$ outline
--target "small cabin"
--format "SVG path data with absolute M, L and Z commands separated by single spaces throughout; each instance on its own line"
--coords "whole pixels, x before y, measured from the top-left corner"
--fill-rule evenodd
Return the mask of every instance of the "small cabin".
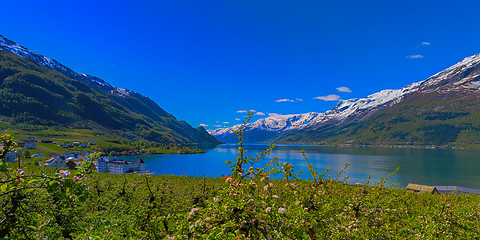
M 436 187 L 432 186 L 423 185 L 417 184 L 409 183 L 406 188 L 406 191 L 409 191 L 419 193 L 423 193 L 438 194 L 439 192 Z

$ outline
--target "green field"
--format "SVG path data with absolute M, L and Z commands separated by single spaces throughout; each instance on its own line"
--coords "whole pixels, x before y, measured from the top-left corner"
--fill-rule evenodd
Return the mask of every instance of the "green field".
M 256 178 L 249 174 L 250 169 L 232 179 L 164 176 L 118 175 L 94 172 L 88 175 L 86 180 L 75 182 L 66 180 L 62 183 L 52 180 L 33 190 L 11 191 L 20 188 L 7 183 L 8 179 L 15 179 L 17 175 L 1 174 L 0 201 L 4 203 L 0 208 L 0 218 L 6 219 L 14 201 L 19 205 L 14 213 L 16 220 L 0 224 L 0 233 L 7 230 L 9 239 L 45 238 L 52 239 L 174 239 L 243 239 L 400 239 L 476 239 L 480 237 L 480 197 L 472 194 L 420 194 L 408 192 L 401 188 L 384 187 L 382 182 L 358 185 L 344 185 L 340 179 L 344 176 L 328 176 L 328 173 L 318 174 L 311 180 L 273 180 L 259 173 Z M 57 169 L 27 165 L 22 165 L 25 175 L 53 176 L 60 180 Z M 24 184 L 34 187 L 35 177 L 26 177 Z M 281 173 L 287 176 L 293 173 L 287 165 L 283 165 Z M 83 189 L 88 194 L 74 192 Z
M 55 153 L 78 152 L 84 151 L 93 152 L 106 152 L 115 151 L 119 153 L 130 150 L 136 151 L 136 154 L 161 154 L 166 153 L 170 154 L 175 153 L 199 153 L 203 152 L 202 150 L 193 148 L 178 146 L 180 145 L 167 145 L 156 143 L 142 142 L 144 141 L 134 142 L 120 139 L 110 135 L 97 131 L 86 129 L 76 129 L 69 131 L 60 131 L 50 130 L 30 131 L 8 130 L 7 133 L 11 134 L 16 140 L 26 140 L 33 136 L 37 140 L 35 149 L 24 149 L 17 147 L 20 150 L 24 152 L 28 150 L 29 154 L 42 153 L 46 155 Z M 88 146 L 86 148 L 77 146 L 70 148 L 62 148 L 61 146 L 73 143 L 74 142 L 79 142 Z M 41 140 L 50 140 L 55 143 L 42 143 Z M 88 142 L 94 142 L 96 145 L 87 145 Z

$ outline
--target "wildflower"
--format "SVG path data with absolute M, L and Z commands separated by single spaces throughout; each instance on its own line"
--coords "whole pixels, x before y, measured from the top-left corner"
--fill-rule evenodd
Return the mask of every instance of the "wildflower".
M 267 207 L 265 211 L 268 212 L 270 212 L 271 208 L 272 207 Z
M 21 175 L 26 174 L 24 173 L 26 172 L 21 169 L 17 169 L 17 173 Z
M 273 187 L 274 186 L 273 183 L 269 183 L 270 187 Z
M 276 199 L 280 198 L 276 195 L 272 195 L 273 198 L 278 198 Z
M 286 211 L 286 209 L 284 208 L 279 208 L 278 212 L 281 214 L 284 214 Z
M 231 182 L 232 180 L 232 178 L 228 178 L 227 177 L 226 182 Z
M 198 212 L 199 208 L 192 208 L 190 212 L 189 213 L 190 216 L 194 215 L 197 210 Z
M 59 171 L 60 175 L 62 175 L 64 177 L 69 177 L 70 176 L 70 172 L 67 170 L 61 170 Z
M 73 177 L 74 181 L 81 181 L 82 179 L 76 176 Z
M 213 201 L 216 202 L 220 201 L 219 200 L 219 198 L 217 197 L 213 197 Z
M 263 188 L 264 191 L 267 191 L 268 189 L 268 185 L 265 185 Z
M 155 220 L 157 217 L 158 216 L 153 216 L 155 217 L 151 218 Z

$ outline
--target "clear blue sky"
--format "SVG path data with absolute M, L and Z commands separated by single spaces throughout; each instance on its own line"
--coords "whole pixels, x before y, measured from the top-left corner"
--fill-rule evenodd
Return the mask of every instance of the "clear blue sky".
M 195 127 L 201 124 L 208 125 L 208 129 L 240 123 L 246 114 L 236 111 L 253 110 L 266 114 L 275 113 L 284 114 L 327 111 L 340 99 L 360 98 L 384 89 L 397 89 L 414 82 L 423 80 L 468 56 L 480 53 L 480 1 L 356 1 L 328 0 L 296 1 L 226 0 L 212 1 L 206 0 L 172 1 L 148 0 L 122 1 L 87 0 L 81 1 L 29 1 L 2 1 L 0 19 L 0 34 L 34 51 L 55 59 L 76 71 L 100 77 L 114 86 L 131 89 L 151 98 L 167 111 Z

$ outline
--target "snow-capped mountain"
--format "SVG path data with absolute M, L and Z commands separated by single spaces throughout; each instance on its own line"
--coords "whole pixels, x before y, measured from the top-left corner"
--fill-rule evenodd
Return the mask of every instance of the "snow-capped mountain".
M 317 113 L 313 112 L 301 114 L 282 115 L 276 114 L 256 121 L 252 123 L 248 123 L 245 129 L 246 133 L 260 131 L 272 138 L 262 139 L 258 141 L 272 140 L 286 133 L 302 130 L 316 130 L 339 125 L 348 122 L 364 120 L 379 110 L 386 107 L 390 107 L 400 102 L 409 96 L 417 92 L 425 93 L 439 91 L 443 92 L 473 90 L 478 91 L 480 87 L 480 54 L 478 54 L 464 59 L 451 67 L 434 75 L 423 81 L 411 84 L 400 89 L 387 89 L 370 95 L 365 98 L 343 100 L 339 101 L 333 109 L 322 113 Z M 237 129 L 242 125 L 236 125 L 229 128 L 222 128 L 208 131 L 221 141 L 229 142 L 233 140 L 232 131 Z M 249 140 L 256 142 L 256 139 Z
M 8 51 L 22 57 L 30 59 L 41 65 L 62 73 L 69 77 L 79 80 L 83 82 L 92 87 L 97 87 L 120 96 L 127 96 L 133 93 L 133 91 L 127 89 L 117 88 L 113 86 L 101 79 L 97 77 L 89 75 L 76 72 L 65 66 L 60 63 L 54 59 L 41 55 L 26 48 L 0 35 L 0 50 Z

